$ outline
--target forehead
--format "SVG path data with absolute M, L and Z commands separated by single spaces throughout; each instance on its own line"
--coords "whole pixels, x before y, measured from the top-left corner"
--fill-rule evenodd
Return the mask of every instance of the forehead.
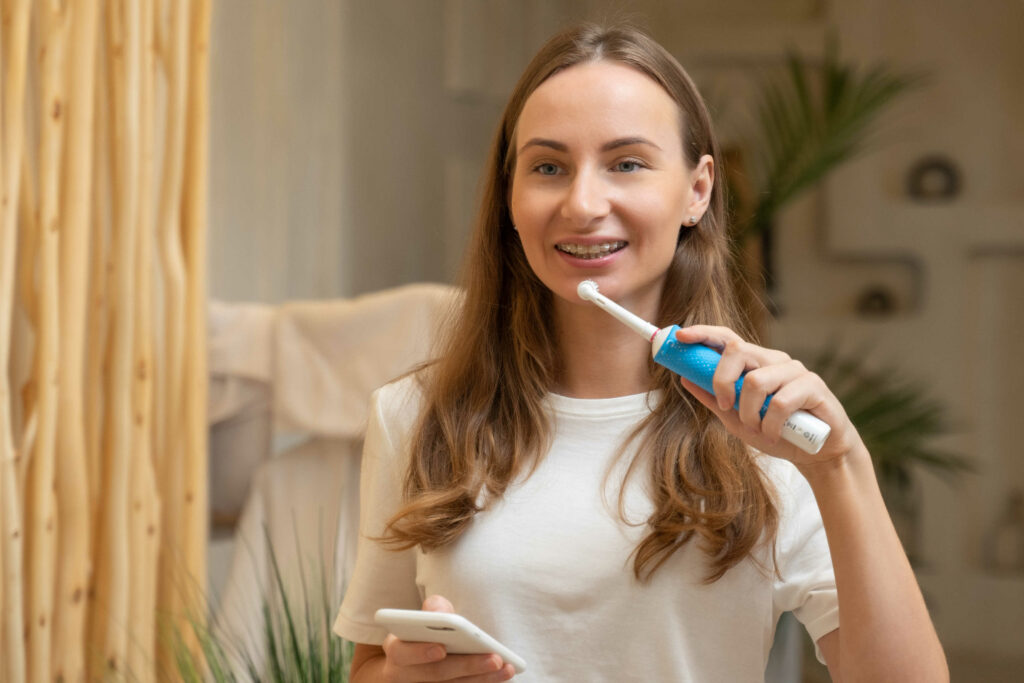
M 661 145 L 673 144 L 681 149 L 681 113 L 677 104 L 657 82 L 639 70 L 618 62 L 598 61 L 572 66 L 547 79 L 527 98 L 516 128 L 516 145 L 535 136 L 570 142 L 576 139 L 602 142 L 619 137 L 637 135 L 649 138 Z

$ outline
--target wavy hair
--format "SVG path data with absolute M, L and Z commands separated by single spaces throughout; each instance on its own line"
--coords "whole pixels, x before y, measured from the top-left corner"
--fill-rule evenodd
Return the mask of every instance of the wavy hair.
M 550 442 L 550 425 L 542 402 L 561 369 L 552 319 L 552 294 L 532 272 L 511 221 L 508 200 L 516 160 L 514 144 L 517 121 L 529 95 L 555 73 L 581 63 L 608 60 L 631 66 L 658 82 L 680 107 L 686 165 L 694 169 L 702 155 L 710 154 L 721 170 L 721 159 L 707 110 L 690 77 L 669 53 L 643 32 L 630 26 L 601 27 L 586 23 L 553 36 L 538 52 L 514 89 L 493 142 L 480 211 L 467 249 L 461 280 L 465 299 L 443 339 L 438 360 L 419 372 L 424 403 L 413 441 L 404 487 L 404 505 L 389 522 L 383 540 L 397 549 L 419 546 L 426 552 L 452 543 L 489 501 L 501 496 L 518 474 L 532 473 Z M 632 435 L 638 445 L 628 473 L 649 462 L 654 512 L 646 523 L 647 532 L 634 552 L 634 574 L 645 581 L 679 549 L 695 538 L 709 559 L 708 583 L 716 580 L 764 541 L 774 539 L 779 517 L 767 479 L 742 442 L 728 434 L 714 415 L 683 389 L 673 373 L 650 362 L 651 389 L 661 389 L 663 398 Z M 664 285 L 656 325 L 712 324 L 729 326 L 751 339 L 752 332 L 738 309 L 733 290 L 723 188 L 715 182 L 708 210 L 695 227 L 683 227 Z

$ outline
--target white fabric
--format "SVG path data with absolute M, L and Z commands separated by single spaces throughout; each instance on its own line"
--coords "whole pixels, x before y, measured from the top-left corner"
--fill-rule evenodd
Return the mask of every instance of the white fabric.
M 208 336 L 210 387 L 208 416 L 211 426 L 211 507 L 215 520 L 228 522 L 238 517 L 256 467 L 272 456 L 274 431 L 361 441 L 366 424 L 366 413 L 372 391 L 428 359 L 435 333 L 456 296 L 456 289 L 448 285 L 417 283 L 347 299 L 289 302 L 279 306 L 212 301 L 208 313 Z
M 595 400 L 548 397 L 555 430 L 552 448 L 531 477 L 510 486 L 501 500 L 475 517 L 470 527 L 452 546 L 430 553 L 386 550 L 368 537 L 381 536 L 385 522 L 399 506 L 409 441 L 420 399 L 413 376 L 382 388 L 375 394 L 363 457 L 360 532 L 355 570 L 334 626 L 337 634 L 360 643 L 381 644 L 387 633 L 373 624 L 373 613 L 380 607 L 419 609 L 426 595 L 442 594 L 453 602 L 455 609 L 525 658 L 528 668 L 517 681 L 762 681 L 776 623 L 782 611 L 793 610 L 815 640 L 839 626 L 833 570 L 822 524 L 810 487 L 790 463 L 757 455 L 777 488 L 782 515 L 777 547 L 781 582 L 748 558 L 711 585 L 702 582 L 707 572 L 706 556 L 692 543 L 675 553 L 647 585 L 633 579 L 631 555 L 644 532 L 643 526 L 620 523 L 616 506 L 626 455 L 601 489 L 607 469 L 629 434 L 648 412 L 647 395 Z M 644 491 L 646 476 L 640 471 L 630 479 L 624 504 L 629 520 L 642 523 L 652 506 Z
M 211 300 L 208 309 L 208 367 L 211 375 L 239 377 L 269 383 L 273 381 L 272 341 L 276 315 L 276 308 L 268 304 L 228 302 Z
M 252 477 L 257 468 L 271 456 L 273 438 L 271 406 L 272 398 L 270 384 L 242 377 L 230 376 L 210 379 L 210 406 L 217 405 L 223 416 L 216 422 L 211 422 L 209 430 L 209 446 L 211 455 L 209 465 L 210 489 L 210 512 L 215 525 L 230 526 L 235 524 L 248 494 Z
M 455 289 L 447 285 L 415 284 L 347 299 L 285 303 L 280 309 L 274 329 L 274 414 L 278 429 L 312 433 L 324 436 L 358 438 L 364 433 L 369 396 L 374 390 L 428 358 L 436 329 L 453 302 Z
M 273 363 L 272 342 L 276 313 L 273 305 L 211 301 L 208 310 L 208 368 L 209 374 L 208 419 L 210 426 L 210 499 L 211 515 L 216 523 L 225 524 L 237 519 L 248 492 L 250 479 L 256 468 L 270 456 L 272 436 L 272 399 Z
M 296 301 L 273 305 L 211 301 L 208 313 L 209 372 L 215 384 L 209 412 L 211 423 L 227 419 L 250 400 L 244 391 L 222 389 L 218 384 L 232 378 L 260 381 L 273 386 L 275 423 L 279 429 L 336 437 L 361 438 L 365 424 L 368 399 L 372 391 L 428 357 L 430 346 L 441 321 L 455 299 L 456 289 L 445 284 L 416 283 L 346 299 Z

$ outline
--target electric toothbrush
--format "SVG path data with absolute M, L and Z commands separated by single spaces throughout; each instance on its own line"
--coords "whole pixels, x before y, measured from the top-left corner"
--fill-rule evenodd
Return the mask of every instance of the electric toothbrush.
M 631 329 L 651 342 L 654 361 L 678 374 L 709 392 L 714 393 L 712 379 L 721 356 L 717 351 L 701 344 L 689 344 L 678 342 L 675 333 L 679 328 L 678 324 L 660 329 L 632 313 L 600 293 L 596 281 L 584 280 L 577 286 L 577 293 L 581 299 L 594 303 Z M 797 410 L 786 420 L 781 434 L 782 438 L 812 455 L 820 450 L 832 430 L 828 424 L 804 410 Z M 735 383 L 735 408 L 739 408 L 739 399 L 744 379 L 742 375 Z M 769 394 L 759 412 L 763 418 L 772 398 Z

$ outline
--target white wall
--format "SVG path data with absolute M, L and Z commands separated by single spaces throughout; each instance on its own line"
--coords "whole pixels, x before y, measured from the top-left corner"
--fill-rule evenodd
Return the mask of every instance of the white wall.
M 340 292 L 344 279 L 337 257 L 346 247 L 341 215 L 345 200 L 342 185 L 344 139 L 339 124 L 342 114 L 342 5 L 332 0 L 284 2 L 277 0 L 224 0 L 214 3 L 212 30 L 211 75 L 210 288 L 213 296 L 230 300 L 274 301 Z

